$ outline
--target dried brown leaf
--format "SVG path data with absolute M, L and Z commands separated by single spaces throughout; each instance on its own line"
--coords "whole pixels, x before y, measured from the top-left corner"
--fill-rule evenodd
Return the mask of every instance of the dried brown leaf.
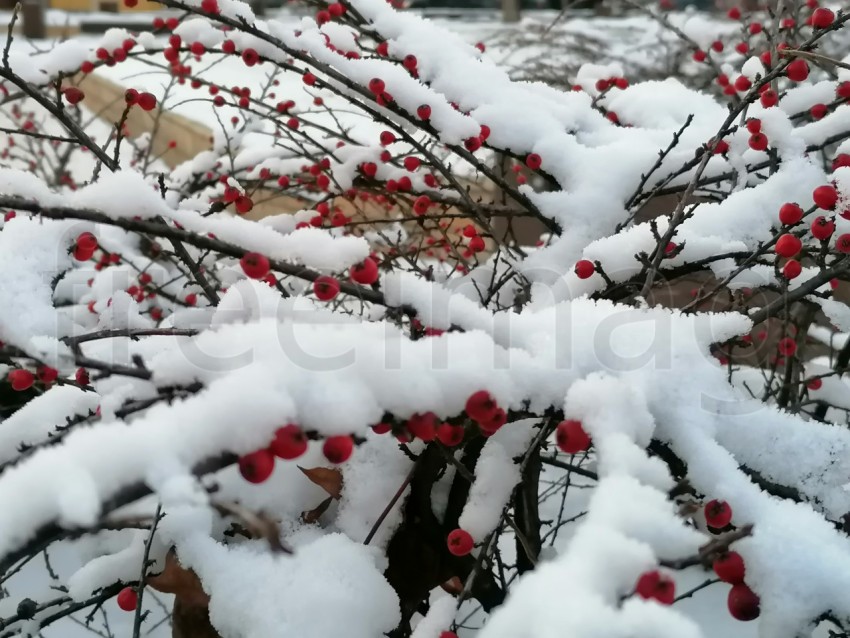
M 159 575 L 149 576 L 146 580 L 147 584 L 157 591 L 174 595 L 192 606 L 208 606 L 209 598 L 203 589 L 199 579 L 195 572 L 181 566 L 173 548 L 166 556 L 164 569 Z
M 329 497 L 323 501 L 317 507 L 312 510 L 306 511 L 302 513 L 301 518 L 304 523 L 309 524 L 316 523 L 321 516 L 328 508 L 332 502 L 333 498 Z
M 299 468 L 309 480 L 320 487 L 334 499 L 339 500 L 343 484 L 343 477 L 341 471 L 336 468 L 326 468 L 322 467 L 306 468 L 299 466 Z

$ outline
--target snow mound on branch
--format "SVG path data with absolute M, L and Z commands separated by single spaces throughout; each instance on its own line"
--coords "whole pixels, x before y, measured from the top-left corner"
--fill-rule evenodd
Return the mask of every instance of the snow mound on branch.
M 502 427 L 485 443 L 475 468 L 475 479 L 470 489 L 467 501 L 459 518 L 459 526 L 471 534 L 475 542 L 480 542 L 498 526 L 503 511 L 506 506 L 515 487 L 521 479 L 520 468 L 516 459 L 522 456 L 538 431 L 534 426 L 538 423 L 534 418 L 515 422 Z
M 481 633 L 482 638 L 547 638 L 568 635 L 580 638 L 598 636 L 599 627 L 605 627 L 606 638 L 695 638 L 701 635 L 696 625 L 675 609 L 632 596 L 621 605 L 622 597 L 631 595 L 640 573 L 657 568 L 657 558 L 679 558 L 695 553 L 705 536 L 686 526 L 664 493 L 671 480 L 665 466 L 648 457 L 643 447 L 655 428 L 650 415 L 638 392 L 632 392 L 623 380 L 605 375 L 592 375 L 573 384 L 566 398 L 564 414 L 569 418 L 579 418 L 591 436 L 597 453 L 603 458 L 612 456 L 599 465 L 599 483 L 589 503 L 589 512 L 562 556 L 539 565 L 535 571 L 525 575 L 511 591 L 507 603 L 495 612 Z M 630 463 L 617 463 L 624 449 L 630 450 Z M 652 476 L 652 483 L 661 482 L 661 488 L 641 482 L 641 476 Z M 666 481 L 658 478 L 666 473 Z
M 451 596 L 443 595 L 435 600 L 431 601 L 429 610 L 425 617 L 417 624 L 410 638 L 440 638 L 441 634 L 449 628 L 453 621 L 456 611 L 456 600 Z
M 43 441 L 58 426 L 66 426 L 66 420 L 78 416 L 85 416 L 96 411 L 100 398 L 95 392 L 86 392 L 73 386 L 65 385 L 57 385 L 48 389 L 41 395 L 34 398 L 8 418 L 0 423 L 0 462 L 6 462 L 18 456 L 18 449 L 21 444 L 31 445 Z
M 346 464 L 343 476 L 343 487 L 335 526 L 352 539 L 364 541 L 388 504 L 402 485 L 412 465 L 412 461 L 400 451 L 397 442 L 391 437 L 379 435 L 370 435 L 365 443 L 359 446 L 356 454 Z M 385 517 L 370 543 L 373 547 L 386 548 L 395 530 L 402 521 L 402 508 L 409 490 L 408 486 Z
M 36 219 L 20 215 L 4 225 L 0 235 L 0 340 L 18 347 L 28 354 L 55 367 L 62 367 L 60 356 L 70 354 L 68 348 L 56 339 L 70 333 L 72 325 L 54 306 L 51 283 L 57 275 L 73 265 L 68 251 L 81 228 L 81 223 Z
M 376 565 L 376 552 L 341 534 L 331 534 L 299 547 L 295 556 L 271 555 L 263 545 L 227 547 L 199 534 L 179 541 L 178 554 L 182 563 L 196 571 L 206 592 L 210 595 L 210 621 L 223 635 L 232 638 L 267 638 L 271 636 L 297 636 L 301 638 L 328 638 L 334 636 L 353 638 L 374 638 L 393 629 L 400 620 L 397 596 Z

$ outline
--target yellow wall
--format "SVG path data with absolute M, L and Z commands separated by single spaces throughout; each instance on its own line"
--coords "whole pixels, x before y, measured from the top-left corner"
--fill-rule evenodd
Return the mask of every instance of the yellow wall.
M 122 12 L 153 11 L 163 8 L 159 3 L 148 0 L 139 0 L 138 4 L 133 8 L 125 6 L 123 0 L 50 0 L 50 8 L 71 11 L 87 11 L 108 10 Z
M 73 11 L 88 11 L 95 10 L 96 8 L 95 0 L 50 0 L 50 8 Z

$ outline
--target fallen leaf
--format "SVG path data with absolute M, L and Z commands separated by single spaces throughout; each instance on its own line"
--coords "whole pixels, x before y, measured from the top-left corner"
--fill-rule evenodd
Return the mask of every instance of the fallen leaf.
M 453 577 L 441 584 L 441 588 L 448 593 L 456 596 L 461 594 L 463 590 L 463 583 L 458 576 L 453 576 Z
M 275 552 L 292 553 L 292 550 L 284 546 L 280 539 L 280 530 L 278 525 L 275 521 L 264 514 L 254 512 L 236 503 L 222 502 L 216 502 L 212 504 L 221 514 L 233 516 L 239 520 L 251 538 L 263 538 L 268 542 L 271 549 Z
M 343 484 L 343 477 L 340 469 L 332 468 L 317 467 L 308 469 L 298 466 L 309 480 L 320 487 L 334 499 L 339 500 Z
M 334 498 L 329 497 L 312 510 L 306 511 L 302 513 L 301 518 L 304 523 L 309 524 L 316 523 L 321 516 L 328 508 Z
M 158 592 L 173 594 L 193 606 L 208 606 L 209 598 L 203 589 L 199 579 L 193 570 L 185 568 L 181 566 L 173 548 L 166 556 L 164 569 L 160 574 L 148 577 L 145 582 Z

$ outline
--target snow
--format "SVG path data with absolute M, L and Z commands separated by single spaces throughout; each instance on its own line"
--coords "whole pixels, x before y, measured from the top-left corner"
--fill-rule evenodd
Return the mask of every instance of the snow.
M 297 555 L 269 557 L 264 548 L 247 546 L 227 547 L 205 536 L 196 534 L 180 540 L 178 547 L 181 563 L 196 570 L 210 596 L 210 620 L 225 635 L 259 638 L 280 633 L 310 638 L 344 635 L 354 638 L 371 638 L 391 630 L 399 620 L 397 597 L 377 567 L 375 552 L 341 534 L 330 534 L 300 547 Z M 246 586 L 246 574 L 252 583 L 261 583 L 262 587 Z
M 499 525 L 503 511 L 515 487 L 521 479 L 519 468 L 516 458 L 523 456 L 527 448 L 537 432 L 534 426 L 538 424 L 533 420 L 512 422 L 509 426 L 504 426 L 487 440 L 483 448 L 475 469 L 475 480 L 470 488 L 469 495 L 459 520 L 459 526 L 471 534 L 475 542 L 480 542 Z
M 5 420 L 0 423 L 0 462 L 8 462 L 16 457 L 21 444 L 32 445 L 47 439 L 56 429 L 66 426 L 66 419 L 88 416 L 95 411 L 99 403 L 99 398 L 96 393 L 83 391 L 72 386 L 56 385 L 32 400 Z
M 442 632 L 446 630 L 451 624 L 455 615 L 456 609 L 455 599 L 450 596 L 444 595 L 432 601 L 430 608 L 427 614 L 416 626 L 410 638 L 440 638 Z
M 165 42 L 155 35 L 139 37 L 148 54 L 97 72 L 126 86 L 154 90 L 167 108 L 211 127 L 214 145 L 164 177 L 166 189 L 125 162 L 73 191 L 18 167 L 0 167 L 0 196 L 103 213 L 108 223 L 58 221 L 20 213 L 0 230 L 0 339 L 27 355 L 7 362 L 32 368 L 44 361 L 70 379 L 79 356 L 62 339 L 101 330 L 191 327 L 193 335 L 102 338 L 81 345 L 82 355 L 106 365 L 138 366 L 137 375 L 109 374 L 92 380 L 95 392 L 72 385 L 36 386 L 36 396 L 0 424 L 0 462 L 18 460 L 20 444 L 41 446 L 0 473 L 0 557 L 19 550 L 46 524 L 88 529 L 112 514 L 128 488 L 143 486 L 154 494 L 136 509 L 160 502 L 166 512 L 155 537 L 153 559 L 173 545 L 183 565 L 196 571 L 210 600 L 210 618 L 222 636 L 372 637 L 392 631 L 400 621 L 399 597 L 383 577 L 389 544 L 403 517 L 407 480 L 425 446 L 374 433 L 371 425 L 430 411 L 478 435 L 463 413 L 469 395 L 487 389 L 511 419 L 484 443 L 458 523 L 479 544 L 501 528 L 527 454 L 554 418 L 579 419 L 594 443 L 589 453 L 568 460 L 599 476 L 589 485 L 570 485 L 570 503 L 541 518 L 578 517 L 535 568 L 510 584 L 507 602 L 481 621 L 481 637 L 696 638 L 710 625 L 689 603 L 667 607 L 632 595 L 640 574 L 694 554 L 710 539 L 701 516 L 687 516 L 687 505 L 716 498 L 731 503 L 734 526 L 753 525 L 753 535 L 735 543 L 747 564 L 747 582 L 762 599 L 761 636 L 796 638 L 826 611 L 849 618 L 850 552 L 838 524 L 850 509 L 847 380 L 831 366 L 850 329 L 846 303 L 826 285 L 809 298 L 836 327 L 809 327 L 813 339 L 832 346 L 828 356 L 802 362 L 804 378 L 824 374 L 823 385 L 800 398 L 829 401 L 828 422 L 749 394 L 781 383 L 759 367 L 718 364 L 714 346 L 758 330 L 740 305 L 723 312 L 685 312 L 652 305 L 636 293 L 619 302 L 606 298 L 610 282 L 642 285 L 644 265 L 671 221 L 633 221 L 637 188 L 683 187 L 696 176 L 694 159 L 729 117 L 725 103 L 699 88 L 690 62 L 676 78 L 644 81 L 601 93 L 595 84 L 655 60 L 656 53 L 629 54 L 629 44 L 612 44 L 611 55 L 562 74 L 585 91 L 569 91 L 535 80 L 516 79 L 507 63 L 470 45 L 482 34 L 461 27 L 457 33 L 379 0 L 352 0 L 351 4 L 388 43 L 390 56 L 345 57 L 368 40 L 344 24 L 278 15 L 260 19 L 239 0 L 218 0 L 223 15 L 256 27 L 257 33 L 227 32 L 240 52 L 251 46 L 270 61 L 248 69 L 238 57 L 211 53 L 203 62 L 217 86 L 248 86 L 259 110 L 292 98 L 304 138 L 274 138 L 271 117 L 245 115 L 233 104 L 216 111 L 187 84 L 165 94 L 163 74 L 146 74 Z M 520 188 L 524 208 L 559 227 L 542 246 L 472 259 L 468 276 L 429 261 L 382 260 L 381 278 L 366 303 L 353 294 L 329 303 L 313 298 L 309 281 L 318 273 L 339 276 L 390 241 L 373 234 L 294 226 L 313 217 L 318 201 L 358 183 L 362 162 L 377 162 L 376 180 L 396 179 L 409 171 L 380 161 L 379 132 L 391 128 L 404 139 L 391 145 L 394 158 L 435 154 L 466 184 L 487 183 L 475 163 L 494 159 L 487 148 L 470 157 L 459 145 L 479 133 L 488 125 L 491 148 L 541 156 L 547 187 L 534 178 Z M 757 116 L 776 156 L 752 150 L 744 126 L 726 132 L 729 152 L 705 161 L 703 175 L 720 181 L 689 204 L 672 237 L 681 250 L 660 263 L 661 278 L 698 263 L 734 288 L 784 285 L 770 255 L 736 273 L 741 255 L 759 251 L 779 233 L 778 207 L 789 201 L 810 209 L 812 189 L 834 179 L 846 198 L 850 168 L 826 174 L 824 159 L 806 149 L 848 129 L 847 105 L 810 124 L 798 114 L 834 98 L 835 80 L 820 79 L 784 92 L 778 109 L 752 105 L 733 125 Z M 260 222 L 208 208 L 227 185 L 249 194 L 264 168 L 277 175 L 298 176 L 306 160 L 329 159 L 330 193 L 306 192 L 299 212 L 269 216 Z M 138 578 L 147 529 L 98 534 L 62 583 L 73 600 L 83 600 L 99 587 Z M 205 460 L 263 450 L 284 423 L 299 424 L 312 438 L 304 455 L 293 461 L 278 459 L 267 482 L 248 485 L 233 465 L 197 478 L 192 471 Z M 128 31 L 112 28 L 101 37 L 70 41 L 35 55 L 20 43 L 12 48 L 11 67 L 41 86 L 93 56 L 93 48 L 120 46 Z M 212 305 L 163 238 L 164 255 L 152 262 L 140 237 L 120 229 L 138 218 L 181 229 L 190 255 L 221 297 Z M 315 521 L 305 517 L 328 498 L 299 468 L 328 468 L 321 439 L 353 434 L 354 454 L 339 466 L 343 491 Z M 610 39 L 613 22 L 641 46 L 671 42 L 649 18 L 578 20 L 567 28 Z M 231 503 L 275 522 L 270 531 L 294 553 L 273 553 L 266 539 L 224 534 L 231 521 L 220 506 Z M 718 37 L 739 38 L 737 24 L 678 12 L 668 18 L 702 48 Z M 435 591 L 428 615 L 414 620 L 413 638 L 437 638 L 454 625 L 458 601 Z M 75 263 L 68 251 L 84 229 L 120 261 L 107 266 Z M 655 440 L 684 461 L 694 503 L 668 496 L 677 483 L 661 456 L 646 451 Z M 246 278 L 236 260 L 246 250 L 269 256 L 280 288 Z M 449 464 L 432 488 L 430 509 L 443 521 L 461 473 Z M 175 30 L 184 40 L 215 48 L 225 36 L 202 18 L 188 18 Z M 764 74 L 759 58 L 713 56 L 732 76 Z M 362 99 L 374 77 L 384 80 L 400 114 Z M 409 173 L 415 193 L 459 195 L 425 186 L 426 165 Z M 577 259 L 598 261 L 604 271 L 582 281 L 573 271 Z M 69 418 L 87 421 L 52 446 L 50 435 Z M 305 87 L 301 68 L 320 61 L 318 88 Z M 546 466 L 541 490 L 557 489 L 565 473 Z M 420 104 L 432 107 L 431 131 L 422 131 L 414 122 Z M 803 274 L 787 286 L 792 293 L 820 271 L 809 258 Z M 510 283 L 489 299 L 481 292 L 507 273 Z M 412 317 L 423 327 L 445 332 L 410 338 Z M 392 59 L 417 56 L 417 78 Z M 795 500 L 770 495 L 771 484 L 794 489 Z M 807 256 L 818 256 L 821 243 L 804 234 Z M 676 575 L 679 586 L 701 577 L 698 568 Z M 540 454 L 557 461 L 556 443 L 550 436 Z M 323 130 L 344 128 L 345 147 Z M 679 133 L 682 139 L 659 163 L 659 155 Z M 228 256 L 192 246 L 194 237 Z M 4 617 L 16 613 L 11 602 L 0 601 Z M 850 221 L 837 219 L 838 233 L 850 231 Z M 406 242 L 416 229 L 398 227 Z M 237 125 L 217 124 L 239 113 Z M 191 184 L 205 172 L 210 185 Z

